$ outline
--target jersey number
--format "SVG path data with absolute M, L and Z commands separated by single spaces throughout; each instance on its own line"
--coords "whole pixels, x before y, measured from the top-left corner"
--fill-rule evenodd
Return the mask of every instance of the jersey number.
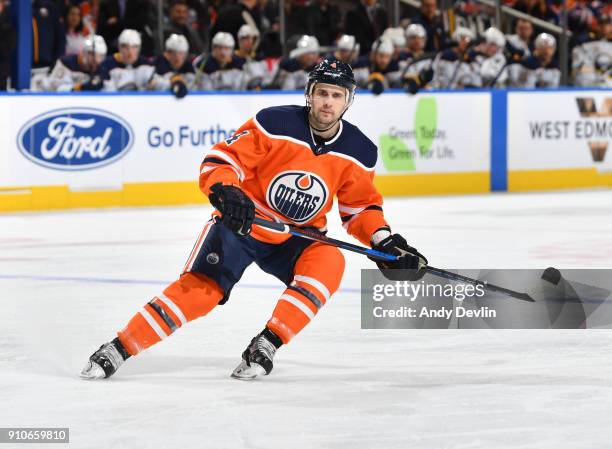
M 243 132 L 236 134 L 230 138 L 226 140 L 225 141 L 226 145 L 228 145 L 228 146 L 232 144 L 239 139 L 245 135 L 248 134 L 248 131 L 243 131 Z

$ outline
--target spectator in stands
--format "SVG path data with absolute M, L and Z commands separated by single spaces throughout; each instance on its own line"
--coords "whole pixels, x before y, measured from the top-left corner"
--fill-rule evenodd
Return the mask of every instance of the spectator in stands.
M 531 41 L 533 34 L 533 26 L 530 21 L 523 19 L 518 19 L 515 24 L 515 34 L 507 35 L 506 37 L 508 46 L 514 51 L 521 50 L 524 57 L 530 56 L 531 52 Z
M 288 49 L 294 47 L 301 36 L 308 34 L 306 22 L 306 7 L 305 0 L 284 0 L 283 5 L 285 21 L 285 31 L 286 41 L 285 45 Z
M 217 14 L 216 7 L 221 2 L 218 0 L 187 0 L 187 3 L 190 10 L 190 17 L 192 17 L 191 29 L 193 29 L 200 41 L 202 46 L 202 51 L 209 49 L 209 35 L 212 17 L 216 20 Z M 198 54 L 190 48 L 190 53 Z
M 142 43 L 140 34 L 136 30 L 126 29 L 121 32 L 118 38 L 119 52 L 106 58 L 102 65 L 101 69 L 104 85 L 104 90 L 109 91 L 117 91 L 146 90 L 149 82 L 153 74 L 154 68 L 140 53 Z
M 355 36 L 356 40 L 360 47 L 360 55 L 368 54 L 374 41 L 379 38 L 388 26 L 387 11 L 379 5 L 378 0 L 362 0 L 354 9 L 347 12 L 345 19 L 345 29 L 347 34 Z
M 519 0 L 515 3 L 514 8 L 529 15 L 533 16 L 542 20 L 557 24 L 559 23 L 559 18 L 550 7 L 546 0 Z
M 554 58 L 556 47 L 556 40 L 552 35 L 545 33 L 540 33 L 535 40 L 533 54 L 519 63 L 512 64 L 508 66 L 508 87 L 533 88 L 537 87 L 548 88 L 559 87 L 561 73 L 557 62 Z
M 353 65 L 359 56 L 359 45 L 356 41 L 355 36 L 345 34 L 341 36 L 336 45 L 338 49 L 331 56 L 335 57 L 339 60 L 348 64 Z
M 431 83 L 431 87 L 442 89 L 459 89 L 479 86 L 481 82 L 478 67 L 476 63 L 476 52 L 471 49 L 471 44 L 475 38 L 474 32 L 471 29 L 463 27 L 457 27 L 453 34 L 453 40 L 456 45 L 441 52 L 434 61 L 433 68 L 434 72 L 433 79 Z
M 0 91 L 5 91 L 7 88 L 7 81 L 10 75 L 11 67 L 11 54 L 16 42 L 16 33 L 11 23 L 9 15 L 8 4 L 4 0 L 0 0 Z
M 178 34 L 183 36 L 187 39 L 190 50 L 192 54 L 199 54 L 205 50 L 203 43 L 196 30 L 189 26 L 189 8 L 187 0 L 172 0 L 170 4 L 169 13 L 169 22 L 164 29 L 164 37 L 166 40 L 173 34 Z
M 314 0 L 304 9 L 304 17 L 306 29 L 304 34 L 312 35 L 316 37 L 321 45 L 326 46 L 332 46 L 340 34 L 340 27 L 342 19 L 341 13 L 339 8 L 336 4 L 332 4 L 329 0 Z
M 244 60 L 244 64 L 243 69 L 248 80 L 247 89 L 260 89 L 264 84 L 268 84 L 271 80 L 270 73 L 262 53 L 257 51 L 259 40 L 259 34 L 256 29 L 246 24 L 240 28 L 238 35 L 238 48 L 234 54 Z
M 244 90 L 249 82 L 243 69 L 244 60 L 234 54 L 235 41 L 232 35 L 227 32 L 219 32 L 212 38 L 212 50 L 210 54 L 201 54 L 194 62 L 194 66 L 196 70 L 196 84 L 199 89 L 206 90 Z
M 393 44 L 389 39 L 381 38 L 374 43 L 369 56 L 362 56 L 354 66 L 355 79 L 359 88 L 366 88 L 376 95 L 380 94 L 386 89 L 400 86 L 400 77 L 401 75 L 397 59 L 392 58 L 395 52 Z
M 607 17 L 602 19 L 600 39 L 585 43 L 573 49 L 572 58 L 573 74 L 576 86 L 592 87 L 591 86 L 612 88 L 612 19 Z
M 220 9 L 216 22 L 211 30 L 211 36 L 215 36 L 220 31 L 227 32 L 231 34 L 235 42 L 238 32 L 242 25 L 246 24 L 250 25 L 259 31 L 261 27 L 261 13 L 256 0 L 239 0 L 238 3 L 228 3 Z
M 61 20 L 58 8 L 52 0 L 34 0 L 32 4 L 32 33 L 33 51 L 32 68 L 42 68 L 43 70 L 39 72 L 42 76 L 46 76 L 46 71 L 55 64 L 55 61 L 61 57 L 65 52 L 66 38 L 65 30 Z
M 43 84 L 39 86 L 33 86 L 34 90 L 57 91 L 95 91 L 103 88 L 100 66 L 107 53 L 107 47 L 101 35 L 92 35 L 84 40 L 80 53 L 77 55 L 68 55 L 61 58 L 57 61 L 52 71 Z
M 153 37 L 149 30 L 148 24 L 151 13 L 152 3 L 148 0 L 100 0 L 98 22 L 98 31 L 104 38 L 110 51 L 114 53 L 118 48 L 117 38 L 124 29 L 132 29 L 141 33 L 141 53 L 151 56 L 153 49 Z
M 595 13 L 591 6 L 587 0 L 575 0 L 574 5 L 568 9 L 568 27 L 573 34 L 572 39 L 572 43 L 575 45 L 579 45 L 590 40 L 589 35 L 596 32 L 598 24 Z
M 260 49 L 267 58 L 280 58 L 284 52 L 280 40 L 280 25 L 278 0 L 258 0 L 257 8 L 259 9 L 261 19 L 260 40 Z
M 80 7 L 76 5 L 68 6 L 64 21 L 66 29 L 66 44 L 65 55 L 77 55 L 81 52 L 83 44 L 86 38 L 83 32 L 84 32 Z
M 282 90 L 301 90 L 305 88 L 308 78 L 308 74 L 319 61 L 319 53 L 320 49 L 318 41 L 315 36 L 304 35 L 298 40 L 296 48 L 291 51 L 288 59 L 285 59 L 280 62 L 277 72 L 272 83 L 272 87 L 280 86 Z
M 148 88 L 152 90 L 170 91 L 176 98 L 182 98 L 187 95 L 188 91 L 194 88 L 195 80 L 195 71 L 192 65 L 188 59 L 189 49 L 189 45 L 185 36 L 177 34 L 171 34 L 165 42 L 165 49 L 164 54 L 157 57 L 154 62 L 155 71 L 148 84 Z
M 506 58 L 504 54 L 504 50 L 506 46 L 506 39 L 503 33 L 498 29 L 494 27 L 489 27 L 484 33 L 485 42 L 479 47 L 479 53 L 476 57 L 476 62 L 479 66 L 479 71 L 482 87 L 504 87 L 507 78 L 506 63 Z
M 427 34 L 427 40 L 425 48 L 425 51 L 430 52 L 440 51 L 448 46 L 448 41 L 440 13 L 437 6 L 437 0 L 422 0 L 420 10 L 418 14 L 411 18 L 411 22 L 413 23 L 422 25 L 425 29 Z

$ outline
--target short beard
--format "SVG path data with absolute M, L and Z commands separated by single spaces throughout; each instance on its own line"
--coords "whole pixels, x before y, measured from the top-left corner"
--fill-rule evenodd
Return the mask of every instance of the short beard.
M 339 117 L 337 118 L 333 118 L 330 120 L 323 121 L 312 113 L 311 116 L 311 121 L 315 127 L 315 128 L 322 129 L 326 129 L 334 125 L 339 121 Z

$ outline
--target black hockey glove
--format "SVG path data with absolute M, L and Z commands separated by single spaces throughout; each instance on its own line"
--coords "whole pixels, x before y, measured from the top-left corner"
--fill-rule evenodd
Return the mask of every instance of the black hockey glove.
M 171 87 L 170 89 L 172 94 L 178 99 L 184 98 L 187 95 L 188 91 L 187 87 L 185 83 L 181 77 L 174 77 L 171 82 Z
M 221 183 L 216 183 L 211 188 L 211 193 L 209 197 L 211 203 L 215 208 L 221 212 L 221 223 L 237 234 L 242 236 L 250 234 L 254 218 L 255 208 L 254 204 L 250 198 L 238 187 L 229 185 L 224 185 Z
M 384 75 L 377 72 L 373 72 L 369 77 L 367 86 L 370 91 L 375 95 L 379 95 L 383 93 L 385 89 L 384 84 Z
M 433 78 L 434 71 L 429 67 L 428 69 L 423 69 L 417 74 L 410 74 L 404 77 L 402 81 L 405 91 L 413 95 L 417 93 L 420 89 L 426 86 Z
M 409 246 L 404 238 L 398 234 L 393 234 L 382 240 L 379 244 L 372 246 L 375 250 L 388 253 L 393 255 L 400 256 L 397 260 L 388 262 L 373 259 L 382 273 L 387 279 L 394 280 L 406 280 L 415 281 L 421 279 L 425 274 L 425 267 L 428 263 L 427 259 L 413 247 Z

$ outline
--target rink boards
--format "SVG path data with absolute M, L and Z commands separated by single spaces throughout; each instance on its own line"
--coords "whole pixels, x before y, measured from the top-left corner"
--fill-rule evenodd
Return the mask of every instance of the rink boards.
M 229 138 L 238 127 L 262 108 L 286 104 L 304 104 L 303 94 L 268 92 L 248 94 L 237 93 L 191 94 L 181 101 L 161 93 L 121 94 L 16 94 L 0 96 L 0 211 L 61 209 L 65 208 L 191 204 L 207 201 L 197 187 L 199 166 L 206 151 L 219 141 Z M 612 186 L 612 160 L 607 147 L 612 137 L 612 92 L 600 90 L 570 90 L 566 91 L 511 91 L 433 92 L 410 96 L 400 92 L 390 92 L 378 97 L 361 92 L 345 118 L 354 123 L 379 146 L 376 183 L 383 195 L 452 194 L 606 186 Z

